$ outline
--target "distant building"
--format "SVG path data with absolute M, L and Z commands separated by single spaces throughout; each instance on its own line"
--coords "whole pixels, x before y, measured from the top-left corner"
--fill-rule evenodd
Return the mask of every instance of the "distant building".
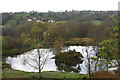
M 41 20 L 36 20 L 36 22 L 40 22 L 45 23 Z
M 40 20 L 36 20 L 36 22 L 42 22 Z
M 26 20 L 29 22 L 33 20 L 31 19 Z
M 33 20 L 36 20 L 38 18 L 34 17 Z
M 41 20 L 39 20 L 43 23 L 45 23 Z
M 52 20 L 48 20 L 48 22 L 51 22 L 52 23 L 56 21 Z

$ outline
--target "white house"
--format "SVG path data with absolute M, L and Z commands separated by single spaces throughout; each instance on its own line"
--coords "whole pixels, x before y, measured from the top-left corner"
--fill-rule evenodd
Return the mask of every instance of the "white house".
M 56 21 L 52 20 L 48 20 L 48 22 L 51 22 L 52 23 Z
M 33 20 L 31 19 L 26 20 L 29 22 Z

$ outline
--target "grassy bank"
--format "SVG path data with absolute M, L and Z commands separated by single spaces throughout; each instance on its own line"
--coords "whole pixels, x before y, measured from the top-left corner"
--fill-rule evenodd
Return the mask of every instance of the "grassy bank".
M 16 70 L 15 70 L 9 68 L 5 68 L 7 69 L 3 69 L 3 75 L 2 73 L 3 78 L 37 78 L 38 77 L 38 73 L 36 72 L 27 72 Z M 56 71 L 43 71 L 45 72 L 41 72 L 42 76 L 42 77 L 47 78 L 83 78 L 83 74 L 73 73 L 60 72 Z

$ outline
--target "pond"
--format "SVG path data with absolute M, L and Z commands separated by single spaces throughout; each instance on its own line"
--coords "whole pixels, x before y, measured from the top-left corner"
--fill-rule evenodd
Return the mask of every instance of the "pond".
M 24 71 L 29 72 L 38 72 L 38 70 L 31 66 L 27 64 L 25 64 L 25 62 L 26 58 L 28 62 L 33 65 L 37 65 L 36 64 L 31 58 L 28 57 L 32 57 L 35 58 L 34 54 L 38 53 L 37 52 L 37 49 L 33 49 L 35 50 L 32 50 L 17 56 L 18 57 L 10 57 L 10 55 L 7 59 L 6 57 L 6 63 L 10 64 L 12 69 Z M 87 69 L 87 56 L 86 49 L 88 49 L 88 53 L 90 57 L 96 57 L 96 48 L 93 48 L 93 46 L 85 47 L 87 46 L 69 46 L 68 48 L 64 47 L 62 50 L 62 52 L 71 50 L 75 49 L 75 51 L 82 53 L 83 57 L 84 57 L 83 60 L 82 64 L 80 64 L 81 68 L 81 69 L 80 73 L 85 74 L 87 74 L 88 70 Z M 48 54 L 48 57 L 46 62 L 42 70 L 43 71 L 60 71 L 56 69 L 58 68 L 57 67 L 55 63 L 55 59 L 50 59 L 56 55 L 52 54 L 54 53 L 54 51 L 50 49 L 40 49 L 41 51 L 44 50 L 45 55 L 46 54 L 43 58 Z M 112 70 L 117 68 L 109 68 L 109 70 Z M 94 63 L 92 63 L 91 67 L 94 67 Z

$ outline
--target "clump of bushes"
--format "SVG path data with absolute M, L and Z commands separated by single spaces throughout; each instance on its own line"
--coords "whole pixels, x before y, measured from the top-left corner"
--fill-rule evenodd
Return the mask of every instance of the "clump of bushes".
M 79 52 L 74 51 L 76 50 L 70 50 L 67 52 L 59 52 L 55 55 L 56 56 L 52 58 L 55 59 L 55 64 L 57 65 L 58 69 L 58 70 L 63 71 L 64 70 L 66 72 L 74 72 L 79 73 L 81 69 L 80 66 L 80 64 L 84 61 L 82 59 L 83 57 L 81 53 Z
M 4 62 L 2 62 L 2 69 L 9 68 L 10 68 L 12 67 L 8 64 Z

